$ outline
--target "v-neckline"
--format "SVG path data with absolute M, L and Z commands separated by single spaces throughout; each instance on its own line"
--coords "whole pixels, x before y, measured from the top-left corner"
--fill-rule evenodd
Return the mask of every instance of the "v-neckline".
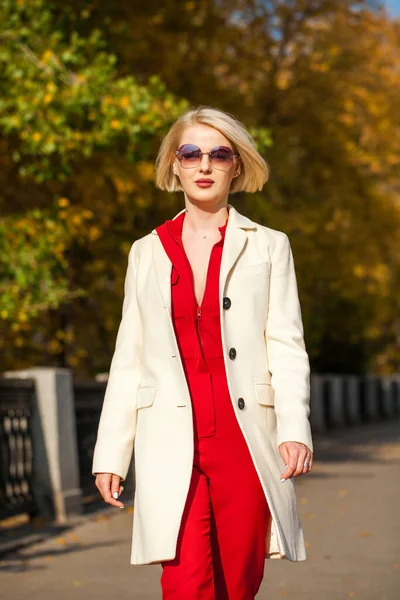
M 193 270 L 185 249 L 182 238 L 183 222 L 186 214 L 179 215 L 180 219 L 180 230 L 173 235 L 175 240 L 181 248 L 183 252 L 190 277 L 189 277 L 191 285 L 192 298 L 192 302 L 197 317 L 201 316 L 201 312 L 203 308 L 209 290 L 210 266 L 216 245 L 220 243 L 224 240 L 229 217 L 229 211 L 228 216 L 224 224 L 218 228 L 221 238 L 215 242 L 211 248 L 207 267 L 205 284 L 203 293 L 200 304 L 198 303 L 195 291 L 195 283 Z
M 205 283 L 202 297 L 200 303 L 198 302 L 195 291 L 195 280 L 193 270 L 190 263 L 185 250 L 185 255 L 190 268 L 191 276 L 192 290 L 196 307 L 196 314 L 198 315 L 199 309 L 201 313 L 209 285 L 210 264 L 212 259 L 214 249 L 216 244 L 220 242 L 222 238 L 222 233 L 221 238 L 212 246 L 210 252 L 207 266 Z M 183 241 L 182 244 L 183 247 Z
M 194 300 L 194 304 L 196 308 L 196 316 L 199 317 L 199 310 L 201 314 L 208 290 L 209 286 L 210 272 L 210 267 L 216 245 L 220 243 L 223 238 L 223 233 L 222 235 L 221 229 L 227 225 L 227 219 L 225 224 L 218 228 L 221 237 L 213 245 L 210 252 L 208 262 L 206 273 L 206 278 L 202 297 L 200 303 L 198 302 L 195 291 L 195 283 L 193 270 L 186 252 L 183 242 L 182 237 L 182 232 L 179 236 L 182 248 L 183 249 L 187 264 L 189 269 L 190 275 L 192 294 Z

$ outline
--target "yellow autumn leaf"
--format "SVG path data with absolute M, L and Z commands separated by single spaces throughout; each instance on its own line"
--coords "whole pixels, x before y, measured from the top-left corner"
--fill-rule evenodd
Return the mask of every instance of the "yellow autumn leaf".
M 73 367 L 77 367 L 79 363 L 79 361 L 78 357 L 74 356 L 70 356 L 67 358 L 67 362 L 69 366 Z
M 151 181 L 154 175 L 154 164 L 149 162 L 142 161 L 137 164 L 137 168 L 138 172 L 143 179 Z
M 53 56 L 53 52 L 50 50 L 46 50 L 42 55 L 42 61 L 44 62 L 48 62 Z
M 60 537 L 56 539 L 56 542 L 61 545 L 67 545 L 67 543 L 68 543 L 66 539 L 62 537 Z
M 82 218 L 80 214 L 76 214 L 72 216 L 71 221 L 73 224 L 77 226 L 82 224 Z
M 89 239 L 93 241 L 97 240 L 100 236 L 101 234 L 101 230 L 98 228 L 93 226 L 89 228 Z
M 119 102 L 121 107 L 125 109 L 129 107 L 129 97 L 125 95 L 121 97 Z

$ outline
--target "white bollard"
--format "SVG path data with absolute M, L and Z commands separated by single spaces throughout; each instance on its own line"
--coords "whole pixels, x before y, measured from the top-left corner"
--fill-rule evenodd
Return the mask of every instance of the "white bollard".
M 79 463 L 78 459 L 73 391 L 72 376 L 70 369 L 38 367 L 17 371 L 8 371 L 2 375 L 9 378 L 27 378 L 34 379 L 36 384 L 36 395 L 32 420 L 33 470 L 32 477 L 34 484 L 34 491 L 40 514 L 44 516 L 53 516 L 57 523 L 65 523 L 70 515 L 82 513 L 82 491 L 79 485 Z

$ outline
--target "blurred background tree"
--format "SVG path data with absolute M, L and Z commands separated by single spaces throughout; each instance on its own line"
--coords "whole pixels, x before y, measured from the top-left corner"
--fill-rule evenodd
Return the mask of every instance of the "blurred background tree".
M 229 111 L 250 127 L 271 167 L 271 179 L 260 194 L 231 196 L 232 204 L 259 222 L 288 233 L 294 249 L 308 348 L 314 371 L 359 372 L 370 370 L 386 373 L 398 369 L 400 328 L 398 293 L 400 266 L 397 240 L 399 235 L 400 105 L 400 27 L 375 2 L 342 0 L 203 0 L 182 2 L 142 0 L 86 1 L 3 0 L 0 10 L 0 49 L 1 209 L 0 245 L 2 349 L 4 369 L 43 363 L 71 366 L 80 374 L 108 369 L 120 315 L 126 256 L 132 242 L 181 208 L 183 196 L 162 194 L 153 187 L 153 165 L 160 140 L 176 117 L 190 105 L 206 104 Z

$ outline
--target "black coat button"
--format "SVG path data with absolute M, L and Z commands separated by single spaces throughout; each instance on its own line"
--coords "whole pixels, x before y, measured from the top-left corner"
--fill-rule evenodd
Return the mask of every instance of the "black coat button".
M 231 301 L 229 297 L 224 297 L 223 300 L 223 308 L 225 309 L 229 309 L 231 305 Z
M 229 356 L 231 360 L 235 359 L 237 353 L 235 348 L 230 348 L 229 352 Z
M 245 402 L 243 398 L 239 398 L 238 401 L 238 406 L 240 410 L 243 410 L 245 406 Z

